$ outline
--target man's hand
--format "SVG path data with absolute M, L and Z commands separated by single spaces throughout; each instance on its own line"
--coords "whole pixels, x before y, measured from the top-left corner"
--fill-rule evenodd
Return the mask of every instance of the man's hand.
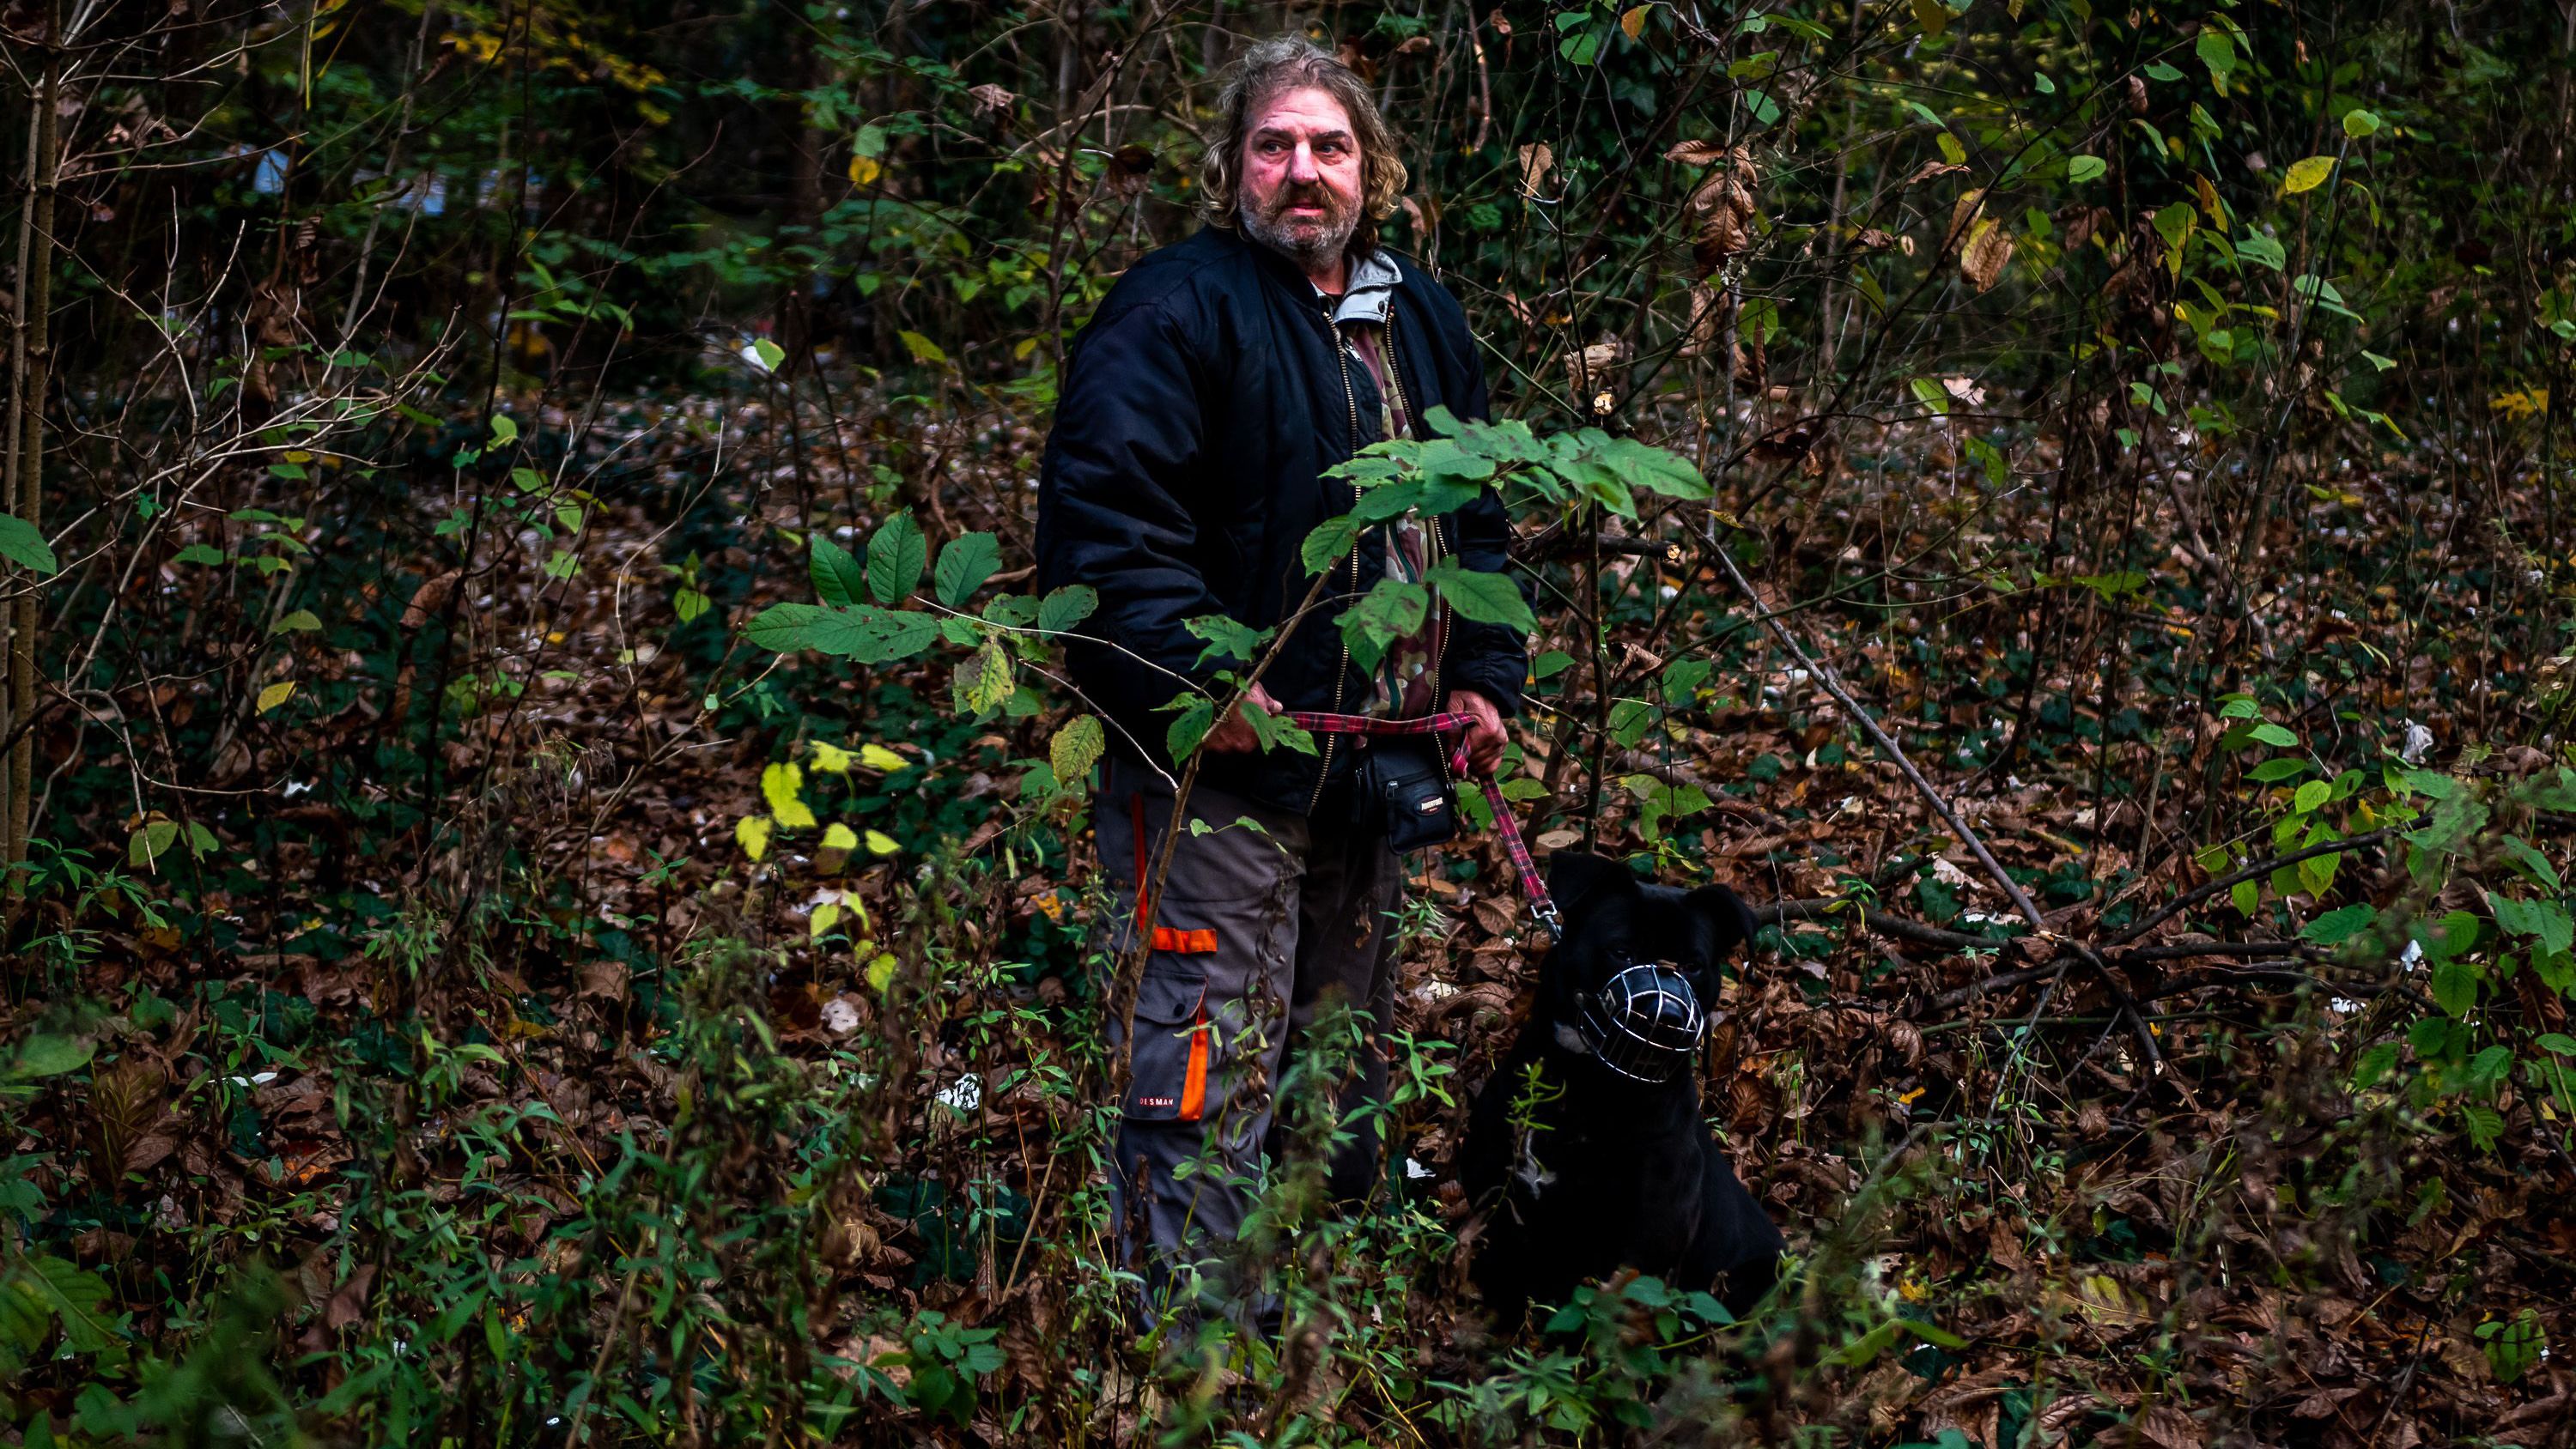
M 1475 721 L 1466 734 L 1465 745 L 1471 766 L 1479 774 L 1490 775 L 1499 764 L 1506 741 L 1501 715 L 1493 702 L 1480 693 L 1464 689 L 1450 691 L 1446 706 L 1447 712 L 1469 714 Z
M 1251 722 L 1239 707 L 1236 712 L 1208 733 L 1203 742 L 1203 749 L 1217 753 L 1250 753 L 1259 749 L 1259 739 Z M 1245 704 L 1275 715 L 1283 712 L 1276 700 L 1257 681 L 1251 688 Z

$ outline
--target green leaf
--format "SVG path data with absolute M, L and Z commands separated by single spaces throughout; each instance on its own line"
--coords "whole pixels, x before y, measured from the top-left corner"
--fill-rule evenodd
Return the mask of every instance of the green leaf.
M 971 531 L 953 539 L 941 549 L 934 577 L 935 590 L 940 602 L 952 608 L 959 608 L 1000 568 L 999 544 L 993 534 Z
M 1050 592 L 1040 603 L 1037 618 L 1037 628 L 1050 633 L 1070 630 L 1097 609 L 1097 592 L 1086 585 L 1064 585 Z
M 2544 950 L 2554 953 L 2576 948 L 2576 923 L 2560 905 L 2546 900 L 2520 901 L 2498 896 L 2490 892 L 2487 898 L 2499 926 L 2516 935 L 2536 937 Z
M 1570 667 L 1573 661 L 1569 653 L 1559 650 L 1549 650 L 1536 657 L 1529 666 L 1529 677 L 1534 681 L 1546 680 Z
M 2278 724 L 2266 721 L 2254 726 L 2248 733 L 2248 739 L 2277 748 L 2296 748 L 2299 744 L 2299 738 L 2288 729 Z
M 1301 545 L 1301 558 L 1308 574 L 1321 574 L 1349 555 L 1367 522 L 1355 516 L 1346 514 L 1327 518 L 1312 530 Z
M 1390 644 L 1421 629 L 1428 615 L 1430 597 L 1422 586 L 1389 576 L 1380 580 L 1342 615 L 1341 626 L 1354 662 L 1365 671 L 1375 671 Z
M 2462 1018 L 2476 1005 L 2479 992 L 2480 978 L 2476 969 L 2466 962 L 2454 960 L 2441 963 L 2432 972 L 2431 990 L 2437 1005 L 2452 1018 Z
M 179 823 L 164 819 L 152 819 L 132 832 L 129 842 L 129 862 L 139 868 L 152 868 L 158 857 L 176 843 L 179 835 Z
M 949 360 L 944 351 L 936 344 L 918 332 L 900 331 L 897 336 L 911 356 L 918 362 L 936 366 L 946 366 Z
M 1167 750 L 1174 761 L 1181 761 L 1195 751 L 1212 725 L 1214 717 L 1214 702 L 1202 696 L 1184 695 L 1177 703 L 1180 712 L 1167 731 Z
M 763 371 L 774 373 L 783 362 L 786 355 L 783 347 L 768 338 L 758 338 L 753 343 L 753 350 Z
M 1500 625 L 1525 635 L 1535 629 L 1537 621 L 1518 587 L 1504 574 L 1467 569 L 1454 559 L 1445 559 L 1426 572 L 1426 580 L 1459 617 L 1475 622 Z
M 2544 854 L 2517 836 L 2508 834 L 2503 839 L 2504 847 L 2528 877 L 2554 894 L 2563 893 L 2564 888 L 2558 873 Z
M 2258 783 L 2276 783 L 2310 772 L 2313 767 L 2306 759 L 2294 756 L 2282 756 L 2262 761 L 2247 772 L 2247 778 Z
M 2326 946 L 2339 945 L 2368 929 L 2377 919 L 2377 910 L 2365 903 L 2356 903 L 2341 907 L 2311 920 L 2301 932 L 2302 939 Z
M 809 576 L 817 597 L 826 605 L 845 608 L 862 603 L 866 587 L 866 572 L 851 554 L 818 530 L 808 537 Z
M 2332 156 L 2315 155 L 2304 158 L 2292 164 L 2286 172 L 2282 188 L 2283 195 L 2297 195 L 2314 189 L 2326 181 L 2337 164 Z
M 1271 631 L 1253 629 L 1224 614 L 1198 616 L 1184 621 L 1185 630 L 1206 643 L 1195 665 L 1204 666 L 1212 659 L 1225 659 L 1247 663 L 1254 660 L 1262 643 L 1270 637 Z
M 2542 1050 L 2561 1056 L 2576 1057 L 2576 1038 L 2562 1033 L 2551 1032 L 2535 1037 L 2533 1044 Z
M 6 1285 L 49 1311 L 61 1325 L 65 1346 L 76 1353 L 92 1355 L 104 1352 L 119 1340 L 114 1324 L 97 1310 L 109 1298 L 110 1286 L 105 1280 L 64 1259 L 48 1255 L 25 1258 L 10 1276 Z
M 490 444 L 497 447 L 516 441 L 519 436 L 518 425 L 513 417 L 505 413 L 495 413 L 490 420 Z
M 2397 1042 L 2381 1042 L 2373 1045 L 2362 1052 L 2356 1061 L 2352 1084 L 2354 1090 L 2364 1090 L 2385 1079 L 2398 1065 L 2401 1049 Z
M 272 625 L 271 633 L 318 631 L 322 626 L 320 620 L 312 611 L 299 609 L 284 615 Z
M 2196 54 L 2210 71 L 2216 88 L 2223 94 L 2227 91 L 2229 78 L 2238 63 L 2238 55 L 2232 37 L 2224 30 L 2214 25 L 2204 24 L 2195 44 Z
M 2270 236 L 2256 232 L 2249 232 L 2235 240 L 2234 247 L 2239 257 L 2279 272 L 2286 268 L 2286 251 L 2280 242 Z
M 1650 701 L 1624 698 L 1613 702 L 1607 722 L 1613 740 L 1623 748 L 1635 748 L 1659 717 L 1659 711 Z
M 2084 184 L 2098 179 L 2107 173 L 2107 163 L 2103 158 L 2087 154 L 2070 157 L 2068 169 L 2068 181 L 2073 184 Z
M 95 1051 L 95 1044 L 88 1040 L 50 1033 L 39 1032 L 22 1042 L 15 1057 L 1 1077 L 13 1081 L 33 1080 L 70 1072 L 88 1063 Z
M 782 653 L 807 648 L 865 663 L 883 663 L 914 656 L 938 637 L 939 622 L 927 613 L 887 610 L 864 605 L 846 611 L 802 604 L 779 604 L 762 613 L 747 624 L 745 633 L 755 645 Z
M 0 556 L 41 576 L 57 573 L 60 565 L 40 531 L 24 519 L 11 514 L 0 514 Z
M 874 533 L 867 548 L 866 578 L 869 591 L 880 604 L 893 605 L 908 599 L 917 586 L 927 562 L 926 542 L 909 513 L 899 513 L 887 519 Z
M 2293 811 L 2303 814 L 2311 812 L 2328 803 L 2332 794 L 2332 786 L 2324 781 L 2312 780 L 2299 786 L 2294 795 Z
M 2367 109 L 2356 107 L 2344 115 L 2341 125 L 2346 136 L 2355 139 L 2362 139 L 2374 134 L 2381 128 L 2382 120 L 2377 114 Z

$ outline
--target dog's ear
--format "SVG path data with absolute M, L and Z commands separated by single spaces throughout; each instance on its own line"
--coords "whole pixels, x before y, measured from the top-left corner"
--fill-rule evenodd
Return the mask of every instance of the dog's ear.
M 1588 912 L 1608 890 L 1623 887 L 1634 889 L 1635 879 L 1622 862 L 1586 852 L 1558 850 L 1549 857 L 1546 875 L 1548 892 L 1569 926 Z
M 1723 885 L 1711 885 L 1692 891 L 1683 901 L 1704 952 L 1704 958 L 1714 967 L 1729 959 L 1739 947 L 1747 946 L 1759 928 L 1751 909 L 1735 892 Z

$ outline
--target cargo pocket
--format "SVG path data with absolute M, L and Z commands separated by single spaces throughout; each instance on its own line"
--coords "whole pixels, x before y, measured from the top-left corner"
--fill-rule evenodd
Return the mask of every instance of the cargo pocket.
M 1213 1033 L 1207 1003 L 1207 982 L 1204 974 L 1178 974 L 1150 971 L 1142 978 L 1134 1013 L 1131 1081 L 1125 1115 L 1129 1120 L 1195 1122 L 1205 1113 Z

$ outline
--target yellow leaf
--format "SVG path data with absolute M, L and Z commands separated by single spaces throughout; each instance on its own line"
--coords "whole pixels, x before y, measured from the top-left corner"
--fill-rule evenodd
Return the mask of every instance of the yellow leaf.
M 868 768 L 885 772 L 891 772 L 908 768 L 912 762 L 905 757 L 883 746 L 871 743 L 863 745 L 859 753 L 860 763 Z
M 1914 15 L 1923 31 L 1928 35 L 1936 38 L 1943 34 L 1953 17 L 1948 7 L 1939 0 L 1911 0 L 1911 7 Z
M 811 827 L 818 822 L 812 812 L 799 798 L 802 774 L 800 768 L 791 762 L 767 766 L 762 775 L 762 791 L 778 826 L 785 828 Z
M 818 741 L 813 742 L 814 768 L 824 773 L 847 774 L 855 757 L 849 752 L 828 743 Z
M 753 815 L 744 817 L 737 824 L 734 836 L 749 858 L 756 862 L 764 857 L 770 841 L 771 821 L 765 816 Z
M 816 907 L 810 919 L 809 934 L 812 939 L 818 940 L 825 936 L 838 921 L 842 913 L 839 904 L 835 902 L 825 902 Z
M 2334 158 L 2320 155 L 2305 158 L 2293 164 L 2287 171 L 2282 189 L 2284 195 L 2295 195 L 2314 189 L 2326 180 L 2336 165 Z
M 864 187 L 874 183 L 882 173 L 882 164 L 875 158 L 858 154 L 853 154 L 848 170 L 849 178 L 854 185 Z
M 865 834 L 864 840 L 867 848 L 874 854 L 881 856 L 889 856 L 899 852 L 900 846 L 894 839 L 878 830 L 870 829 Z
M 1629 39 L 1636 41 L 1640 36 L 1644 23 L 1651 5 L 1639 5 L 1623 13 L 1619 22 L 1620 28 Z
M 826 827 L 821 844 L 822 850 L 847 852 L 859 846 L 859 837 L 845 824 L 835 822 Z
M 296 692 L 297 683 L 290 680 L 271 684 L 262 689 L 257 699 L 257 712 L 264 714 L 280 706 Z
M 897 965 L 897 959 L 890 953 L 880 953 L 866 967 L 864 977 L 870 988 L 881 994 L 888 988 Z

